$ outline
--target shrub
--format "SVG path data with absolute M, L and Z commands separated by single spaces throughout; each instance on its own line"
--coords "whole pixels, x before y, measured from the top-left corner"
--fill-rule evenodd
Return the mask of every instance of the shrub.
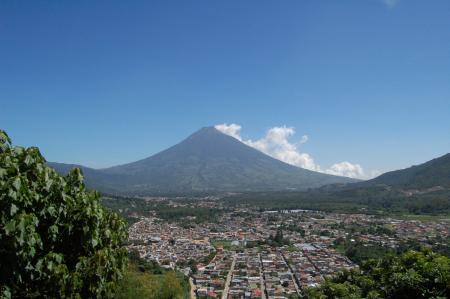
M 0 298 L 102 298 L 112 296 L 117 280 L 121 278 L 127 259 L 126 249 L 122 245 L 127 237 L 126 223 L 117 215 L 100 206 L 98 193 L 94 191 L 86 191 L 81 171 L 75 168 L 65 177 L 58 174 L 46 165 L 46 162 L 36 147 L 25 148 L 12 146 L 9 137 L 4 131 L 0 130 Z
M 325 283 L 317 288 L 311 288 L 307 290 L 308 298 L 394 298 L 402 299 L 417 298 L 450 298 L 450 258 L 434 253 L 427 248 L 419 252 L 415 251 L 409 251 L 399 255 L 389 254 L 381 258 L 369 260 L 363 263 L 360 270 L 345 271 L 331 279 L 327 279 Z

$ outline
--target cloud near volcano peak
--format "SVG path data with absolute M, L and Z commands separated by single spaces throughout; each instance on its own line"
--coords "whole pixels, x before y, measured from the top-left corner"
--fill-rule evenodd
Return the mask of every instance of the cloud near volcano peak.
M 264 137 L 256 140 L 249 139 L 245 140 L 241 137 L 241 132 L 242 126 L 233 123 L 229 124 L 224 123 L 215 126 L 215 128 L 223 133 L 235 138 L 247 145 L 252 147 L 274 158 L 289 164 L 306 169 L 334 175 L 344 176 L 354 178 L 367 179 L 367 176 L 360 164 L 354 164 L 347 161 L 336 163 L 326 169 L 322 170 L 320 166 L 316 163 L 311 155 L 300 150 L 300 146 L 308 141 L 308 136 L 304 134 L 298 142 L 293 143 L 289 140 L 295 135 L 295 128 L 286 126 L 274 127 L 268 129 Z

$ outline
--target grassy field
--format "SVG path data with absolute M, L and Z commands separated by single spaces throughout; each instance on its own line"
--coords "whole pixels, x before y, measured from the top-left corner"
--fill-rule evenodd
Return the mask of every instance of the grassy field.
M 396 219 L 409 220 L 428 221 L 450 221 L 450 215 L 425 215 L 409 214 L 406 214 L 402 215 L 392 215 L 391 217 Z
M 337 252 L 343 255 L 345 255 L 345 253 L 346 249 L 345 244 L 340 244 L 334 247 L 334 248 L 336 251 Z
M 239 246 L 235 246 L 231 244 L 233 242 L 229 240 L 211 240 L 211 244 L 217 249 L 220 245 L 221 246 L 226 250 L 233 250 L 239 248 Z
M 125 274 L 123 279 L 119 284 L 118 289 L 115 295 L 114 299 L 136 299 L 140 298 L 153 299 L 190 299 L 190 289 L 189 284 L 182 274 L 171 271 L 161 274 L 153 274 L 140 271 L 135 264 L 130 264 Z

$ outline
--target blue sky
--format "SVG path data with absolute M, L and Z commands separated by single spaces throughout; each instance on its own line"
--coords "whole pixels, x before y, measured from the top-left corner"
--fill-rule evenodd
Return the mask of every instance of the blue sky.
M 48 160 L 79 163 L 95 167 L 104 167 L 144 158 L 178 142 L 200 127 L 224 123 L 241 125 L 240 137 L 258 141 L 273 127 L 294 127 L 296 133 L 289 140 L 299 153 L 307 153 L 324 169 L 343 161 L 361 165 L 367 175 L 373 171 L 386 171 L 420 163 L 450 151 L 450 0 L 394 0 L 214 1 L 0 1 L 0 127 L 7 130 L 16 145 L 38 145 Z M 303 135 L 308 135 L 308 142 L 298 144 Z

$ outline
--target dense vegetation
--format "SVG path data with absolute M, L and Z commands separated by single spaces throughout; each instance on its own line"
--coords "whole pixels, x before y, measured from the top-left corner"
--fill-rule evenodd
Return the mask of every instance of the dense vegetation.
M 151 299 L 180 299 L 189 298 L 190 285 L 187 279 L 182 273 L 164 269 L 155 262 L 150 262 L 140 259 L 136 253 L 130 252 L 130 261 L 123 280 L 119 282 L 118 290 L 115 295 L 114 299 L 136 299 L 140 298 Z
M 112 297 L 114 292 L 126 266 L 127 255 L 126 250 L 122 245 L 127 237 L 126 224 L 118 215 L 107 210 L 99 203 L 99 194 L 93 191 L 86 192 L 81 171 L 75 168 L 65 177 L 59 175 L 52 169 L 46 166 L 46 162 L 37 148 L 13 147 L 9 138 L 5 132 L 0 130 L 0 298 L 99 298 Z
M 213 221 L 221 214 L 220 210 L 208 208 L 198 207 L 169 207 L 164 205 L 160 205 L 155 208 L 155 211 L 159 218 L 163 219 L 169 222 L 179 221 L 186 218 L 190 218 L 193 222 L 198 223 L 209 221 Z
M 434 159 L 422 164 L 404 169 L 388 172 L 383 174 L 378 177 L 368 181 L 357 184 L 359 185 L 372 186 L 381 184 L 409 189 L 417 189 L 421 190 L 438 186 L 446 188 L 450 188 L 450 153 Z
M 415 251 L 409 251 L 400 255 L 389 254 L 379 259 L 372 259 L 364 262 L 359 270 L 345 271 L 334 277 L 326 280 L 320 287 L 307 290 L 308 298 L 369 298 L 373 299 L 378 298 L 396 298 L 400 299 L 419 298 L 450 298 L 450 258 L 434 253 L 428 250 L 419 252 Z
M 152 211 L 152 207 L 146 201 L 141 198 L 123 197 L 107 195 L 107 196 L 103 195 L 101 199 L 101 203 L 105 206 L 119 214 L 127 221 L 129 225 L 130 225 L 138 220 L 135 216 L 149 216 Z
M 198 201 L 198 199 L 183 199 L 178 201 L 174 199 L 170 200 L 176 202 L 177 206 L 169 205 L 168 201 L 162 201 L 148 200 L 140 198 L 125 197 L 109 195 L 102 198 L 102 203 L 106 206 L 122 215 L 131 223 L 137 219 L 133 216 L 147 216 L 154 215 L 161 219 L 170 222 L 179 222 L 188 225 L 191 223 L 202 223 L 208 221 L 214 221 L 219 215 L 223 213 L 223 210 L 203 207 L 192 207 L 188 205 L 193 201 Z
M 369 259 L 380 258 L 388 254 L 392 253 L 396 253 L 396 250 L 383 246 L 379 244 L 371 243 L 365 243 L 358 241 L 351 242 L 351 241 L 343 239 L 336 239 L 334 243 L 335 248 L 341 253 L 348 257 L 352 261 L 358 264 L 361 264 L 365 261 Z
M 280 228 L 278 228 L 275 235 L 270 235 L 268 239 L 266 240 L 265 241 L 267 245 L 274 247 L 280 247 L 291 244 L 289 240 L 285 238 L 284 239 L 283 230 Z
M 368 181 L 351 184 L 340 184 L 330 185 L 304 192 L 270 192 L 246 193 L 227 197 L 226 203 L 231 206 L 247 205 L 260 207 L 264 209 L 306 209 L 321 210 L 333 212 L 357 212 L 389 214 L 395 213 L 400 214 L 408 213 L 413 214 L 450 214 L 450 154 L 448 154 L 423 164 L 406 169 L 390 172 Z
M 241 206 L 259 207 L 262 210 L 308 209 L 313 210 L 320 210 L 330 212 L 336 212 L 351 213 L 359 212 L 386 215 L 387 214 L 437 214 L 446 215 L 450 214 L 450 190 L 440 190 L 433 192 L 406 196 L 401 190 L 378 186 L 376 187 L 364 187 L 348 190 L 331 191 L 323 190 L 317 190 L 305 192 L 269 192 L 245 193 L 227 196 L 224 200 L 225 205 L 232 207 Z
M 402 254 L 409 250 L 414 250 L 418 251 L 424 248 L 428 248 L 437 253 L 450 257 L 450 238 L 445 238 L 439 235 L 435 236 L 428 236 L 420 241 L 415 239 L 402 240 L 397 247 L 393 248 L 382 244 L 378 242 L 360 242 L 357 237 L 353 238 L 355 233 L 368 233 L 374 235 L 387 235 L 395 238 L 395 233 L 383 225 L 373 225 L 369 227 L 365 226 L 360 226 L 355 224 L 345 225 L 344 229 L 348 233 L 345 238 L 341 237 L 334 240 L 333 246 L 337 251 L 346 256 L 355 263 L 360 264 L 369 259 L 380 258 L 388 254 Z

